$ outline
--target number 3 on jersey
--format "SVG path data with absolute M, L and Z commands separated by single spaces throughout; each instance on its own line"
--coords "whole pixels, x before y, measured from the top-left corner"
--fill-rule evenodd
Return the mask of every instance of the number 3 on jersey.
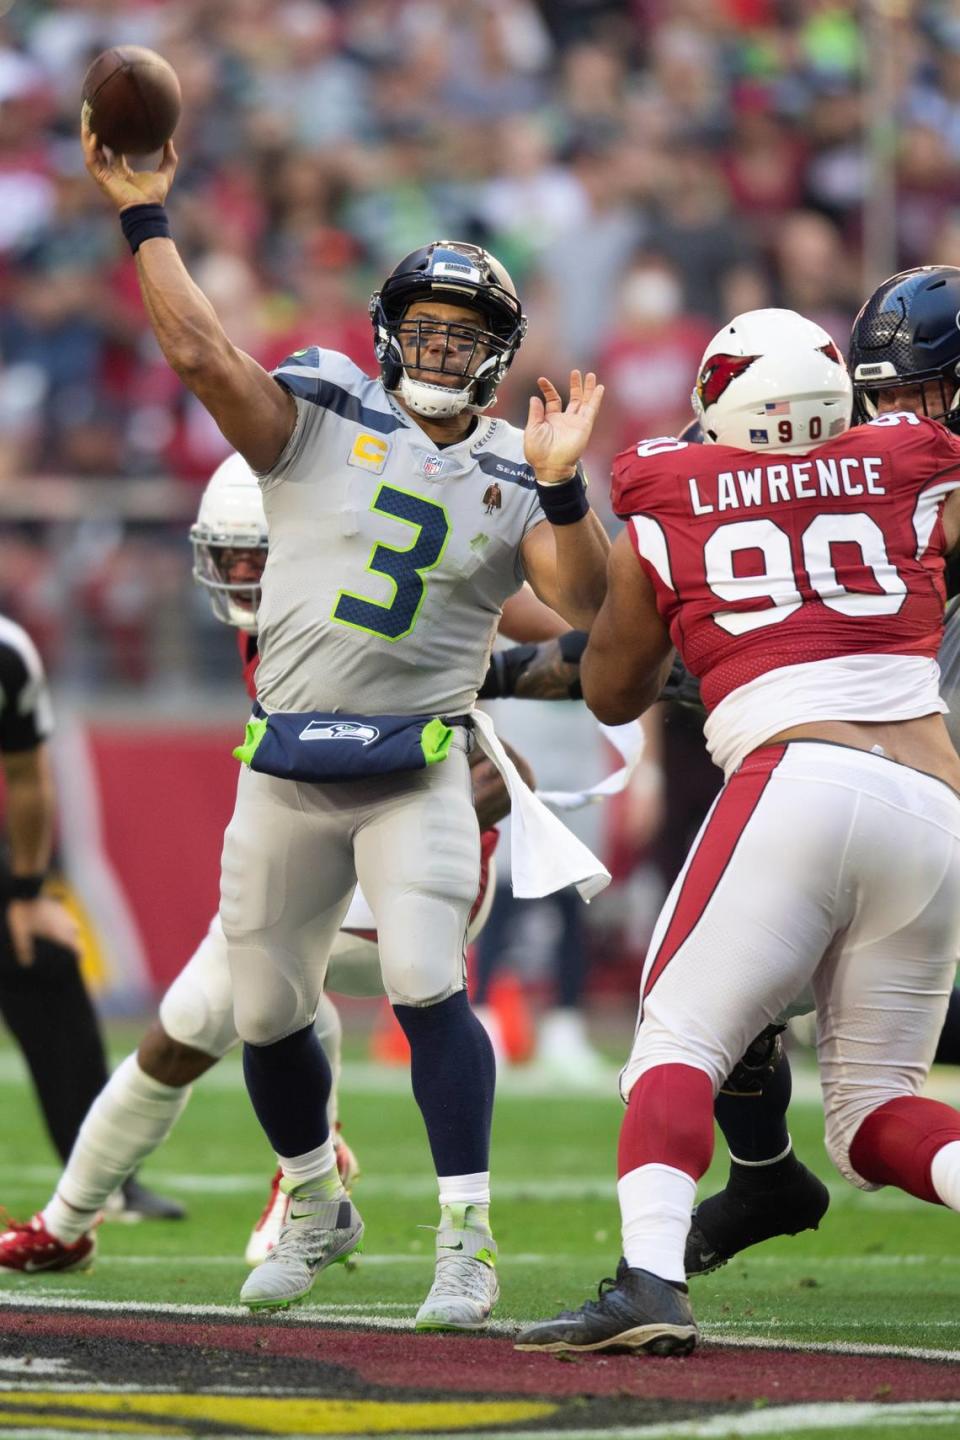
M 370 507 L 375 512 L 387 515 L 412 527 L 415 532 L 411 545 L 402 549 L 380 543 L 374 545 L 366 571 L 385 576 L 394 583 L 395 595 L 389 604 L 345 590 L 340 590 L 331 617 L 339 623 L 380 636 L 392 642 L 403 638 L 413 629 L 426 593 L 425 573 L 436 567 L 444 553 L 450 528 L 446 510 L 439 503 L 383 483 L 376 493 Z

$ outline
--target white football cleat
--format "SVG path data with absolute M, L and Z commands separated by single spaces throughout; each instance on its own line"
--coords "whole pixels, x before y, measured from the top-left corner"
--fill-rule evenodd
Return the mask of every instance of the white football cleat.
M 245 1262 L 252 1267 L 261 1264 L 277 1243 L 289 1209 L 290 1197 L 281 1190 L 282 1171 L 279 1167 L 273 1176 L 267 1201 L 262 1212 L 251 1233 L 245 1251 Z M 338 1123 L 334 1137 L 334 1148 L 338 1173 L 345 1191 L 349 1194 L 352 1185 L 360 1175 L 359 1164 L 353 1152 L 341 1135 Z
M 330 1265 L 344 1260 L 360 1248 L 364 1229 L 362 1220 L 349 1198 L 343 1194 L 332 1199 L 310 1193 L 307 1185 L 292 1191 L 286 1219 L 276 1243 L 263 1261 L 253 1269 L 241 1290 L 240 1301 L 252 1309 L 285 1307 L 308 1294 L 318 1274 Z
M 499 1286 L 496 1271 L 497 1245 L 487 1230 L 470 1229 L 466 1224 L 468 1205 L 443 1207 L 441 1225 L 437 1231 L 435 1276 L 433 1284 L 416 1317 L 416 1330 L 480 1330 L 486 1327 L 492 1310 L 499 1297 Z

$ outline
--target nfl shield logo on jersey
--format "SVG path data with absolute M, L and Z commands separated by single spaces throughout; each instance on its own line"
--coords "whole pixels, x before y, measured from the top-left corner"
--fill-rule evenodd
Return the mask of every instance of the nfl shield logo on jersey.
M 438 455 L 433 455 L 426 458 L 423 463 L 422 470 L 425 477 L 431 478 L 440 473 L 445 463 L 444 458 Z

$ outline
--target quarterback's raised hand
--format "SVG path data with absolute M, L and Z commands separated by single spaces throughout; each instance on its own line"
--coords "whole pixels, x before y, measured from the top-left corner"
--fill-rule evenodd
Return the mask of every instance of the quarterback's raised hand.
M 164 146 L 159 169 L 155 171 L 135 171 L 131 169 L 125 157 L 114 153 L 100 145 L 98 138 L 89 128 L 88 113 L 85 105 L 81 120 L 81 136 L 86 168 L 99 187 L 120 211 L 134 205 L 164 203 L 173 181 L 178 159 L 173 143 L 169 140 Z
M 560 393 L 548 378 L 540 376 L 537 382 L 542 396 L 531 396 L 524 436 L 524 451 L 526 460 L 535 471 L 537 481 L 542 484 L 561 483 L 570 478 L 587 444 L 603 397 L 604 389 L 592 371 L 584 377 L 579 370 L 572 370 L 569 383 L 569 400 L 565 409 Z

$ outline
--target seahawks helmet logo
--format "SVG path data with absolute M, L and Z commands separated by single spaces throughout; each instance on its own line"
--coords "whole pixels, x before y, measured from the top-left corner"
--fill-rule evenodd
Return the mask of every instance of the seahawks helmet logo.
M 378 738 L 380 734 L 379 729 L 372 725 L 349 721 L 331 722 L 313 720 L 299 734 L 300 741 L 355 740 L 366 746 Z

